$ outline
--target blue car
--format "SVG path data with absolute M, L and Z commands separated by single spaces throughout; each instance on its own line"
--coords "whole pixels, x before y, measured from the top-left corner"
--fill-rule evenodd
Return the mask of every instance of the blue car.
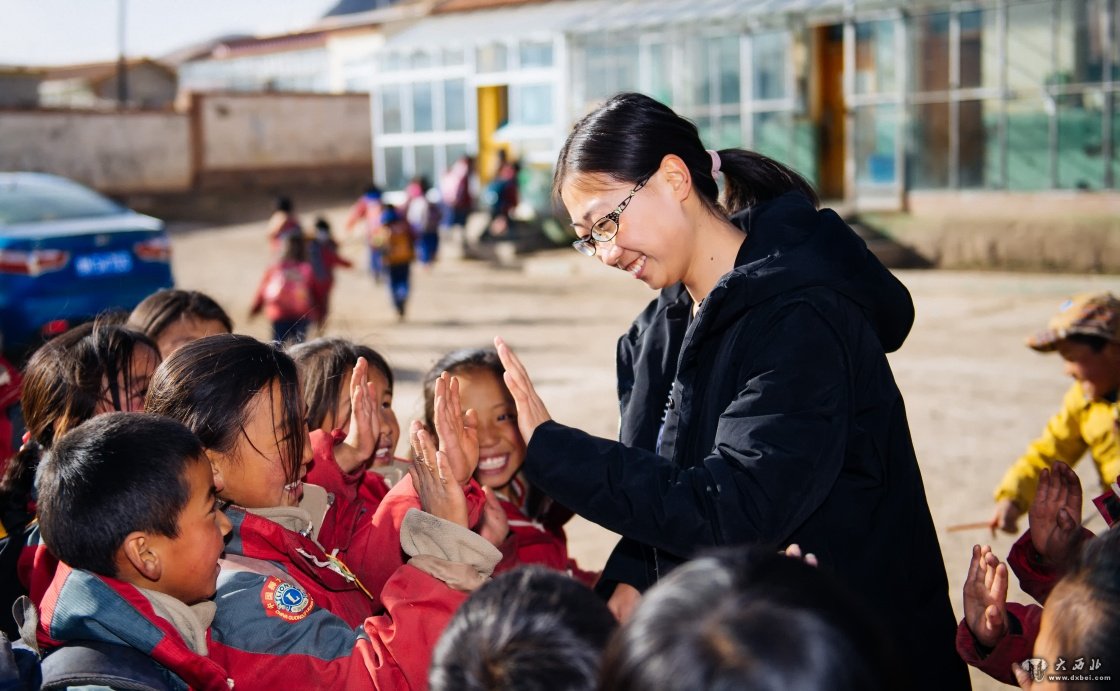
M 0 172 L 0 327 L 5 353 L 22 354 L 50 337 L 110 309 L 131 310 L 139 301 L 158 289 L 174 286 L 170 264 L 170 244 L 163 221 L 132 211 L 71 180 L 50 174 L 23 172 Z

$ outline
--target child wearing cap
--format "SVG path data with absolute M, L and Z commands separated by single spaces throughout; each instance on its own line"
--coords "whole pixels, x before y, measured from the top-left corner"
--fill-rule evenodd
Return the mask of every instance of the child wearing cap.
M 991 526 L 1015 534 L 1019 517 L 1028 510 L 1036 492 L 1041 471 L 1060 461 L 1072 466 L 1089 450 L 1103 485 L 1114 482 L 1120 472 L 1120 447 L 1117 428 L 1120 414 L 1117 398 L 1120 387 L 1120 299 L 1109 293 L 1079 294 L 1066 301 L 1050 321 L 1046 330 L 1028 339 L 1027 345 L 1040 352 L 1058 352 L 1066 363 L 1066 372 L 1075 380 L 1065 395 L 1060 411 L 1049 420 L 1042 434 L 1008 470 L 995 492 L 996 508 Z

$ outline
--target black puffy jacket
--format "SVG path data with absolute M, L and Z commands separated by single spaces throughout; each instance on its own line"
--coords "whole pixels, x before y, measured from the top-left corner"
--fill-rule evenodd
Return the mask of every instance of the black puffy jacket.
M 644 590 L 673 567 L 706 546 L 760 543 L 779 548 L 796 541 L 889 621 L 912 668 L 938 669 L 913 688 L 969 688 L 967 671 L 954 650 L 955 627 L 945 571 L 908 428 L 904 404 L 884 353 L 900 347 L 914 320 L 910 294 L 832 210 L 817 211 L 805 197 L 792 192 L 732 218 L 748 232 L 732 271 L 722 277 L 690 321 L 691 298 L 680 284 L 663 290 L 618 342 L 618 381 L 621 412 L 620 441 L 603 440 L 554 422 L 540 426 L 531 438 L 525 466 L 529 480 L 558 502 L 624 537 L 604 570 L 603 583 L 626 582 Z

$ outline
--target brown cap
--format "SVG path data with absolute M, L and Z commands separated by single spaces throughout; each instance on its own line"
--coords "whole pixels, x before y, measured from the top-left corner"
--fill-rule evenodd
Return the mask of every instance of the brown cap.
M 1026 341 L 1029 347 L 1042 352 L 1050 352 L 1057 348 L 1061 340 L 1073 335 L 1097 336 L 1107 340 L 1120 342 L 1120 301 L 1110 293 L 1087 293 L 1077 295 L 1065 301 L 1055 316 L 1050 319 L 1047 329 L 1032 336 Z

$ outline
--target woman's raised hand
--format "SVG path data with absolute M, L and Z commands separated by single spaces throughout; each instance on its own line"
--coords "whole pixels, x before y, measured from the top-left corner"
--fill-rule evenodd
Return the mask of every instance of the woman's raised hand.
M 468 528 L 468 510 L 465 495 L 460 484 L 454 480 L 447 456 L 443 451 L 437 451 L 432 437 L 419 421 L 414 420 L 410 427 L 410 436 L 414 457 L 409 473 L 419 496 L 422 510 L 438 517 Z
M 478 464 L 479 446 L 477 432 L 477 415 L 473 409 L 462 413 L 458 379 L 443 371 L 435 383 L 434 425 L 439 441 L 440 451 L 445 454 L 455 481 L 462 485 L 468 483 Z
M 504 380 L 513 397 L 517 410 L 518 417 L 517 422 L 523 438 L 527 446 L 537 426 L 552 419 L 537 392 L 521 361 L 500 337 L 496 337 L 494 341 L 498 355 L 505 369 Z
M 335 460 L 345 473 L 353 472 L 369 460 L 373 454 L 380 432 L 380 420 L 374 411 L 374 403 L 371 394 L 372 385 L 368 383 L 368 361 L 360 356 L 353 370 L 349 387 L 351 406 L 351 412 L 348 435 L 339 446 L 335 447 Z

